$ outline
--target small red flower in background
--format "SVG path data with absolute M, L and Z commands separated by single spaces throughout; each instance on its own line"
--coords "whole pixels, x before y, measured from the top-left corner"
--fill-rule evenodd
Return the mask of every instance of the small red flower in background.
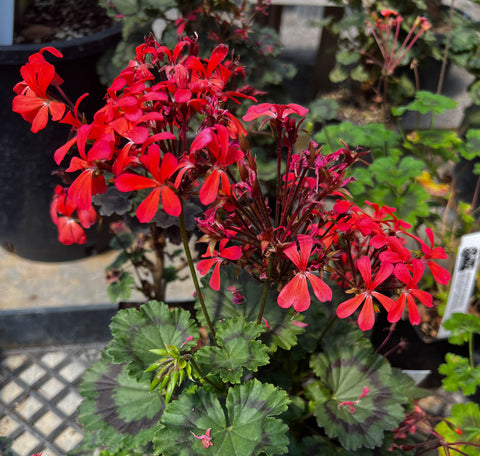
M 332 300 L 332 292 L 329 286 L 320 278 L 311 272 L 307 271 L 308 264 L 313 248 L 313 237 L 306 235 L 298 235 L 298 249 L 295 241 L 282 251 L 294 263 L 298 270 L 294 277 L 283 287 L 277 299 L 278 305 L 283 308 L 288 308 L 292 306 L 298 312 L 304 311 L 309 308 L 311 301 L 307 280 L 309 281 L 316 297 L 323 302 Z
M 392 323 L 397 322 L 402 316 L 406 302 L 407 303 L 409 319 L 412 324 L 416 325 L 420 323 L 421 318 L 415 303 L 415 298 L 428 307 L 432 307 L 432 297 L 428 292 L 417 289 L 417 286 L 423 275 L 424 269 L 424 265 L 421 260 L 412 259 L 412 267 L 413 271 L 411 275 L 407 265 L 400 263 L 395 265 L 394 274 L 397 278 L 405 284 L 401 294 L 394 305 L 390 309 L 388 315 L 388 321 Z
M 354 313 L 363 302 L 364 304 L 358 318 L 358 325 L 363 331 L 370 330 L 373 326 L 375 318 L 374 314 L 373 297 L 375 297 L 383 306 L 387 311 L 395 304 L 394 300 L 374 290 L 388 278 L 390 277 L 393 271 L 393 265 L 389 263 L 383 263 L 380 267 L 374 279 L 372 281 L 372 274 L 371 261 L 369 257 L 364 256 L 357 261 L 357 267 L 364 281 L 365 286 L 364 291 L 352 298 L 340 304 L 337 309 L 336 313 L 339 318 L 344 318 L 348 317 Z
M 247 112 L 242 118 L 245 121 L 249 121 L 254 120 L 260 117 L 265 116 L 275 119 L 285 120 L 290 114 L 297 114 L 301 116 L 307 115 L 308 109 L 298 104 L 292 103 L 285 105 L 281 105 L 269 103 L 259 103 L 261 104 L 254 105 L 249 108 Z
M 206 430 L 205 434 L 198 436 L 192 432 L 193 436 L 197 439 L 203 440 L 202 441 L 202 445 L 205 449 L 213 445 L 212 439 L 210 435 L 211 432 L 211 428 L 210 428 Z

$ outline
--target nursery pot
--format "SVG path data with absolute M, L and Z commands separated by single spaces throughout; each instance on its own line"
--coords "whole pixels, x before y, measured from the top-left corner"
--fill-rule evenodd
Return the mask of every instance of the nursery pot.
M 58 242 L 56 227 L 50 219 L 49 206 L 55 186 L 63 182 L 51 173 L 57 168 L 52 155 L 68 139 L 69 127 L 50 121 L 46 128 L 35 134 L 30 131 L 31 126 L 19 114 L 12 111 L 13 86 L 22 80 L 20 69 L 31 54 L 46 46 L 53 46 L 62 52 L 64 59 L 56 59 L 47 52 L 46 59 L 55 64 L 57 72 L 64 80 L 63 90 L 73 102 L 85 92 L 90 94 L 81 104 L 80 109 L 91 120 L 93 114 L 101 105 L 106 89 L 100 82 L 96 69 L 98 59 L 119 41 L 121 34 L 121 23 L 108 29 L 79 39 L 38 44 L 0 46 L 0 96 L 3 102 L 0 108 L 0 153 L 2 165 L 0 169 L 0 242 L 2 246 L 24 258 L 41 261 L 61 261 L 78 259 L 105 249 L 108 244 L 107 230 L 94 227 L 87 231 L 87 243 L 83 245 L 65 246 Z

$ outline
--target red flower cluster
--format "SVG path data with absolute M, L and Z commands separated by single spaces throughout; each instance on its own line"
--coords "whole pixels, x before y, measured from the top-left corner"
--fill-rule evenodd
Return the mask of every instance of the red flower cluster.
M 207 59 L 199 58 L 196 40 L 183 38 L 172 51 L 150 38 L 137 49 L 136 56 L 112 83 L 107 92 L 105 104 L 95 115 L 92 123 L 84 123 L 78 112 L 79 100 L 74 107 L 62 104 L 50 95 L 49 88 L 52 84 L 58 89 L 61 81 L 40 53 L 32 56 L 22 73 L 25 80 L 15 87 L 14 109 L 39 129 L 45 125 L 48 115 L 72 126 L 72 138 L 54 154 L 58 164 L 70 157 L 66 173 L 72 175 L 72 182 L 67 190 L 58 187 L 52 205 L 52 218 L 57 225 L 61 243 L 85 242 L 84 229 L 94 223 L 96 216 L 91 197 L 105 192 L 109 185 L 128 195 L 139 222 L 151 224 L 159 209 L 174 217 L 183 215 L 183 201 L 197 197 L 206 208 L 202 216 L 196 219 L 208 248 L 196 267 L 202 276 L 213 268 L 210 284 L 217 291 L 221 286 L 220 267 L 226 261 L 247 271 L 257 280 L 279 289 L 278 306 L 302 312 L 311 306 L 310 288 L 320 302 L 332 301 L 331 280 L 355 296 L 339 304 L 336 315 L 345 319 L 361 308 L 358 319 L 359 327 L 366 331 L 373 326 L 377 300 L 387 311 L 391 322 L 401 319 L 406 305 L 411 323 L 419 323 L 416 301 L 431 307 L 432 297 L 418 288 L 426 264 L 440 284 L 448 282 L 450 274 L 432 260 L 446 258 L 443 250 L 433 245 L 433 235 L 428 231 L 429 244 L 407 233 L 408 226 L 394 215 L 395 209 L 369 203 L 365 211 L 347 200 L 348 169 L 361 155 L 346 147 L 326 156 L 313 141 L 305 150 L 296 150 L 299 129 L 308 110 L 299 105 L 253 104 L 243 118 L 245 122 L 261 120 L 261 129 L 267 122 L 277 139 L 277 184 L 275 197 L 269 199 L 264 193 L 255 157 L 246 140 L 246 127 L 227 105 L 246 97 L 253 101 L 250 88 L 232 91 L 227 86 L 244 71 L 236 61 L 227 59 L 229 52 L 226 46 L 218 45 Z M 416 255 L 405 246 L 407 237 L 421 245 Z

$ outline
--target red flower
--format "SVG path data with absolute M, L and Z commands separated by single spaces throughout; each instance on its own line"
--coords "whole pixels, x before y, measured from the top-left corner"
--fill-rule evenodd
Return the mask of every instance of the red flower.
M 449 283 L 451 276 L 449 272 L 445 268 L 430 260 L 437 259 L 447 259 L 448 257 L 443 248 L 438 246 L 434 248 L 434 236 L 432 230 L 427 227 L 426 232 L 430 242 L 430 246 L 429 246 L 419 238 L 415 237 L 421 245 L 421 249 L 424 254 L 421 259 L 429 268 L 434 278 L 434 280 L 440 284 L 445 285 Z
M 251 121 L 263 116 L 267 116 L 276 119 L 285 120 L 289 115 L 294 113 L 302 116 L 307 115 L 308 109 L 300 105 L 292 103 L 287 105 L 281 105 L 269 103 L 261 103 L 250 107 L 247 112 L 242 118 L 245 121 Z
M 219 251 L 208 249 L 206 253 L 201 257 L 208 259 L 200 260 L 197 264 L 197 269 L 202 276 L 208 273 L 208 272 L 214 265 L 214 269 L 209 283 L 211 288 L 217 291 L 220 289 L 220 265 L 225 259 L 233 261 L 237 260 L 241 257 L 242 251 L 240 246 L 224 247 L 229 240 L 225 238 L 220 241 L 219 247 Z
M 207 429 L 205 434 L 198 436 L 192 432 L 193 436 L 196 438 L 201 440 L 202 441 L 202 445 L 205 449 L 213 445 L 212 439 L 210 435 L 211 429 L 210 427 L 209 429 Z
M 428 307 L 432 307 L 432 297 L 428 292 L 417 289 L 418 282 L 421 280 L 424 270 L 424 265 L 421 260 L 413 259 L 412 264 L 413 271 L 412 276 L 406 265 L 400 263 L 395 266 L 394 275 L 405 284 L 402 293 L 395 303 L 390 309 L 388 315 L 388 321 L 392 323 L 397 322 L 402 316 L 406 302 L 408 306 L 408 313 L 410 322 L 415 325 L 420 323 L 421 319 L 415 303 L 415 298 Z
M 115 184 L 118 190 L 122 192 L 127 192 L 149 188 L 153 188 L 153 190 L 140 204 L 137 209 L 136 214 L 139 221 L 143 223 L 151 221 L 158 210 L 160 198 L 161 197 L 163 208 L 167 214 L 174 216 L 179 216 L 181 212 L 181 203 L 179 198 L 169 185 L 169 178 L 173 175 L 177 168 L 178 163 L 176 157 L 170 153 L 166 153 L 161 161 L 160 150 L 158 144 L 153 144 L 148 148 L 148 152 L 141 160 L 146 169 L 151 173 L 152 177 L 147 177 L 131 173 L 125 173 L 118 176 L 115 180 Z
M 277 299 L 278 305 L 283 308 L 288 308 L 292 305 L 297 312 L 305 311 L 309 308 L 311 301 L 307 280 L 309 281 L 313 289 L 315 296 L 323 302 L 332 300 L 332 291 L 326 283 L 312 272 L 308 272 L 307 269 L 313 246 L 313 237 L 306 235 L 298 235 L 299 252 L 295 241 L 283 250 L 285 254 L 295 265 L 299 269 L 296 274 L 282 289 Z
M 375 320 L 374 315 L 373 297 L 375 297 L 383 306 L 387 311 L 396 303 L 392 299 L 374 290 L 385 281 L 393 273 L 393 265 L 389 263 L 383 263 L 380 267 L 374 279 L 372 280 L 371 262 L 369 257 L 364 256 L 357 261 L 357 267 L 365 283 L 365 291 L 342 303 L 338 306 L 336 314 L 340 318 L 350 317 L 364 301 L 365 303 L 359 315 L 358 320 L 359 328 L 365 331 L 372 328 Z
M 65 245 L 80 244 L 85 244 L 87 239 L 83 228 L 90 228 L 96 222 L 97 214 L 92 206 L 85 210 L 78 209 L 74 201 L 69 199 L 65 190 L 61 186 L 57 186 L 51 203 L 50 210 L 52 221 L 56 224 L 58 232 L 58 241 Z M 75 210 L 77 217 L 74 216 Z
M 221 125 L 216 125 L 215 127 L 203 129 L 194 140 L 191 146 L 191 151 L 195 152 L 203 149 L 207 149 L 209 153 L 209 158 L 212 162 L 211 168 L 200 189 L 199 196 L 202 204 L 207 205 L 213 202 L 217 197 L 220 185 L 224 194 L 229 195 L 230 193 L 231 185 L 228 177 L 224 170 L 228 166 L 239 161 L 243 156 L 243 152 L 235 145 L 230 143 L 229 138 L 229 134 L 227 128 Z
M 58 102 L 47 93 L 48 88 L 53 82 L 59 85 L 63 82 L 56 73 L 54 66 L 46 61 L 42 54 L 44 51 L 48 51 L 58 57 L 62 57 L 62 54 L 56 49 L 50 47 L 41 49 L 40 52 L 34 54 L 29 57 L 29 62 L 21 67 L 21 75 L 25 80 L 15 86 L 14 90 L 17 95 L 14 99 L 12 105 L 13 111 L 19 113 L 27 121 L 32 123 L 31 131 L 35 133 L 44 128 L 48 121 L 49 114 L 55 122 L 62 118 L 65 111 L 65 107 L 64 103 Z

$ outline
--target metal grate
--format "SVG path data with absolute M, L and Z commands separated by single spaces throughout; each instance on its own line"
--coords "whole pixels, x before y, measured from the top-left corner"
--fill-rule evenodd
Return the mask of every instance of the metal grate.
M 80 444 L 83 436 L 82 429 L 76 420 L 76 410 L 82 399 L 77 390 L 83 373 L 96 361 L 100 359 L 100 353 L 105 343 L 92 343 L 79 345 L 5 350 L 0 355 L 0 436 L 6 436 L 13 440 L 12 448 L 14 456 L 29 456 L 34 453 L 43 452 L 43 456 L 63 456 Z

